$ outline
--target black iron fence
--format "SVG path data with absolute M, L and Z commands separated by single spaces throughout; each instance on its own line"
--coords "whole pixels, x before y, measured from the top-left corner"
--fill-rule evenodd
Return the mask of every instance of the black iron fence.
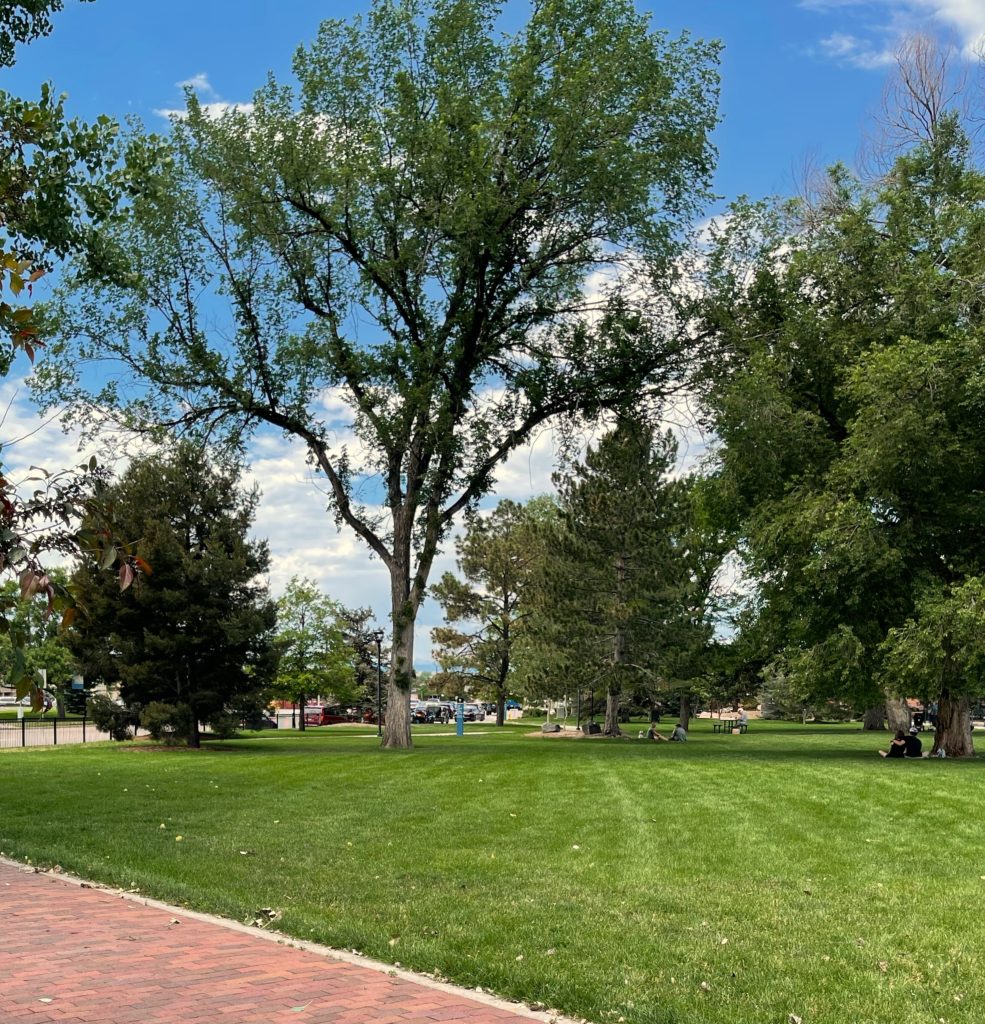
M 44 716 L 25 716 L 21 718 L 0 718 L 0 749 L 18 747 L 67 745 L 111 739 L 109 733 L 99 730 L 92 721 L 85 716 L 61 719 L 46 715 Z

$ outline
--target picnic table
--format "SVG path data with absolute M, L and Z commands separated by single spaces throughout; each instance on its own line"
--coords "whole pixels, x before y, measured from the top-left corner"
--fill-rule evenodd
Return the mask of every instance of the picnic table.
M 737 719 L 718 719 L 712 721 L 714 733 L 730 733 L 734 728 L 738 728 L 742 734 L 748 731 L 748 722 L 741 722 Z

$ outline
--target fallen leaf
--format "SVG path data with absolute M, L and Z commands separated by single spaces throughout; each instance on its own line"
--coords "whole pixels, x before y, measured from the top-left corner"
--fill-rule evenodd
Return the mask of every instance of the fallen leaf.
M 710 984 L 706 981 L 701 981 L 700 987 L 703 991 L 710 992 L 711 988 Z
M 802 1018 L 799 1016 L 792 1013 L 788 1017 L 788 1024 L 802 1024 Z
M 889 965 L 887 961 L 880 961 L 878 965 L 880 971 L 884 973 L 888 972 L 888 967 Z

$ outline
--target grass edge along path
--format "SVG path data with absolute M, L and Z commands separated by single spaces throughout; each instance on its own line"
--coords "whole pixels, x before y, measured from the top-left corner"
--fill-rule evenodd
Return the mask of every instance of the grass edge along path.
M 546 1024 L 580 1024 L 552 1010 L 535 1010 L 497 997 L 493 994 L 469 990 L 353 953 L 287 937 L 278 932 L 267 931 L 224 918 L 179 907 L 125 890 L 111 888 L 59 871 L 43 871 L 0 856 L 0 881 L 6 886 L 17 886 L 20 875 L 28 875 L 33 879 L 41 876 L 53 883 L 84 889 L 122 899 L 134 905 L 160 911 L 170 916 L 169 924 L 191 921 L 247 936 L 250 941 L 265 942 L 345 963 L 364 971 L 380 974 L 409 983 L 414 986 L 451 996 L 455 1001 L 467 1001 L 511 1014 L 518 1021 L 540 1021 Z M 52 899 L 60 906 L 62 901 L 56 891 L 34 890 L 31 901 L 32 911 L 37 908 L 39 921 L 48 917 L 44 905 L 46 899 Z M 87 906 L 76 902 L 73 920 L 85 925 Z M 204 961 L 209 959 L 209 950 L 192 949 L 193 958 Z M 62 985 L 61 971 L 56 983 L 46 982 L 46 991 Z M 4 994 L 6 977 L 0 974 L 0 1006 Z M 120 923 L 121 932 L 130 932 L 132 919 Z M 89 992 L 99 984 L 87 975 Z M 98 1020 L 104 1020 L 105 1006 L 100 1006 Z M 350 976 L 355 988 L 360 986 L 360 978 Z M 118 946 L 123 937 L 121 933 L 113 944 Z M 112 993 L 92 993 L 102 998 Z M 214 976 L 210 975 L 205 983 L 210 984 Z M 418 1007 L 407 1005 L 408 1012 Z M 146 977 L 147 972 L 144 966 L 141 973 Z M 265 1000 L 261 993 L 257 1001 Z
M 368 740 L 320 729 L 304 737 L 263 736 L 196 753 L 114 748 L 16 753 L 0 759 L 4 795 L 0 851 L 243 921 L 267 905 L 283 915 L 274 925 L 297 938 L 342 948 L 596 1021 L 784 1023 L 792 1013 L 806 1024 L 895 1021 L 904 1005 L 908 1020 L 972 1024 L 985 1002 L 982 913 L 985 867 L 976 810 L 982 805 L 981 761 L 888 764 L 874 755 L 882 737 L 847 727 L 814 728 L 758 722 L 744 737 L 714 735 L 698 722 L 687 745 L 527 739 L 515 729 L 456 741 L 422 736 L 411 754 L 384 753 Z

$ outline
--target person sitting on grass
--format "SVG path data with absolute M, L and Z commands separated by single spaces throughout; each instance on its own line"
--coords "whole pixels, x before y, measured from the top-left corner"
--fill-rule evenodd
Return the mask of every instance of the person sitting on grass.
M 674 742 L 687 742 L 687 733 L 682 723 L 678 722 L 674 728 L 672 735 L 669 737 L 665 736 L 658 732 L 652 724 L 645 734 L 641 732 L 640 737 L 651 741 Z
M 919 728 L 917 725 L 912 725 L 909 731 L 909 735 L 905 739 L 905 757 L 910 758 L 922 758 L 922 743 L 918 736 Z
M 879 750 L 880 756 L 886 758 L 902 758 L 906 756 L 906 738 L 903 730 L 898 730 L 890 745 L 888 750 Z

